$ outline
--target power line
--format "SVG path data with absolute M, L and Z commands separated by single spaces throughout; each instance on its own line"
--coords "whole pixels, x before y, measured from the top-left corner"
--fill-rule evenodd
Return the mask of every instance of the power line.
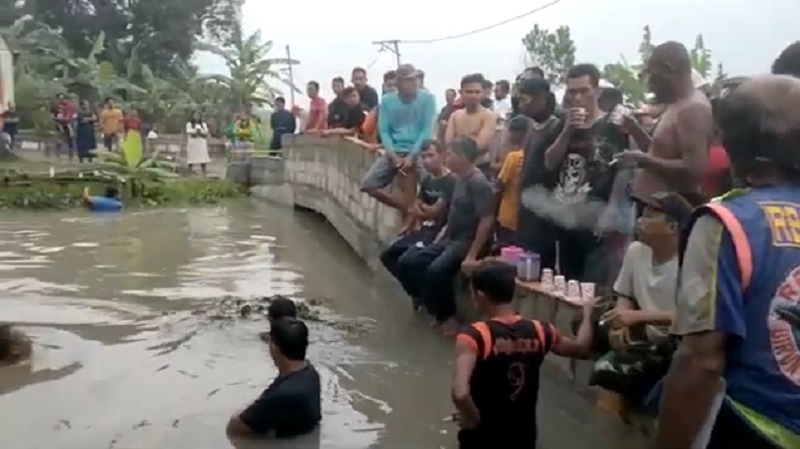
M 404 40 L 394 41 L 395 42 L 405 44 L 425 44 L 436 43 L 444 41 L 457 39 L 486 31 L 526 17 L 541 11 L 557 4 L 563 0 L 553 0 L 551 2 L 524 13 L 518 15 L 502 21 L 481 28 L 458 34 L 450 35 L 438 38 L 418 40 Z M 383 42 L 388 43 L 393 41 L 383 41 Z

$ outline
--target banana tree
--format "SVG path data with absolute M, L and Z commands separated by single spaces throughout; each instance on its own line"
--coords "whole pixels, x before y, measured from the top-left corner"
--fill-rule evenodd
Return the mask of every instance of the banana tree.
M 139 80 L 140 89 L 132 95 L 132 104 L 143 112 L 145 121 L 153 123 L 161 123 L 166 119 L 175 118 L 185 122 L 186 116 L 192 107 L 192 98 L 178 86 L 175 80 L 164 79 L 157 77 L 147 65 L 141 65 L 139 72 Z
M 105 61 L 100 61 L 98 57 L 105 47 L 105 35 L 102 31 L 97 37 L 90 52 L 85 58 L 72 56 L 68 54 L 63 56 L 55 66 L 60 73 L 64 84 L 72 91 L 78 93 L 81 98 L 99 101 L 106 97 L 125 92 L 131 94 L 141 94 L 146 92 L 143 88 L 116 74 L 112 63 Z
M 95 156 L 99 160 L 93 169 L 104 175 L 114 175 L 124 184 L 129 184 L 131 191 L 131 195 L 135 197 L 143 194 L 147 184 L 152 182 L 161 183 L 171 178 L 176 178 L 180 176 L 177 172 L 177 164 L 169 158 L 161 157 L 158 150 L 149 157 L 143 158 L 140 150 L 136 150 L 123 146 L 122 154 L 104 151 L 95 151 Z
M 261 31 L 257 31 L 244 38 L 241 24 L 238 24 L 232 32 L 232 37 L 229 45 L 221 46 L 208 43 L 198 43 L 198 50 L 209 52 L 220 57 L 224 60 L 229 72 L 229 75 L 211 75 L 204 78 L 225 86 L 231 92 L 232 106 L 238 109 L 249 103 L 259 105 L 272 104 L 275 97 L 282 93 L 272 83 L 279 83 L 299 93 L 301 91 L 286 77 L 286 72 L 281 66 L 299 64 L 299 61 L 283 58 L 269 58 L 268 55 L 274 46 L 272 41 L 262 41 Z

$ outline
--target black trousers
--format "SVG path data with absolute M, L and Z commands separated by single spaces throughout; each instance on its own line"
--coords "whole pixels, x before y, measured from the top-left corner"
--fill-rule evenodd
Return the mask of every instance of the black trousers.
M 414 248 L 418 249 L 427 245 L 434 239 L 440 230 L 440 227 L 428 227 L 401 235 L 390 244 L 381 254 L 380 259 L 385 268 L 397 279 L 406 293 L 414 299 L 421 299 L 421 294 L 419 290 L 418 284 L 413 277 L 414 273 L 401 269 L 400 260 L 406 252 Z
M 407 279 L 415 284 L 415 289 L 419 292 L 422 303 L 430 314 L 438 321 L 442 322 L 454 316 L 456 312 L 456 301 L 453 280 L 458 273 L 471 245 L 472 241 L 456 241 L 444 240 L 422 248 L 412 247 L 401 256 L 398 262 L 400 270 Z

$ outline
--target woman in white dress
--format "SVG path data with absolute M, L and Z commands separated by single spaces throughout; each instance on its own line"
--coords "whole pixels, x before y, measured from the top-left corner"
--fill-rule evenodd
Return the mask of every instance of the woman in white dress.
M 207 172 L 207 165 L 210 161 L 207 139 L 208 135 L 208 128 L 204 121 L 200 112 L 196 111 L 192 115 L 190 121 L 186 124 L 187 142 L 187 163 L 190 173 L 193 169 L 193 165 L 199 164 L 204 177 Z

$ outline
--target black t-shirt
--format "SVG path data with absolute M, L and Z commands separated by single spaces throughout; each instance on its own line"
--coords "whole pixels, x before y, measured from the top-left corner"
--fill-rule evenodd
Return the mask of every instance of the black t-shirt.
M 618 167 L 611 164 L 616 154 L 627 149 L 629 145 L 628 136 L 606 116 L 594 123 L 592 127 L 586 130 L 578 130 L 576 135 L 572 138 L 565 157 L 555 174 L 555 183 L 552 187 L 555 199 L 565 205 L 581 205 L 593 200 L 608 202 Z M 560 132 L 564 125 L 563 119 L 558 128 Z
M 536 126 L 531 133 L 530 138 L 524 151 L 525 155 L 520 177 L 520 195 L 524 195 L 526 189 L 537 186 L 552 186 L 554 182 L 554 175 L 546 170 L 544 166 L 544 154 L 546 150 L 555 140 L 560 132 L 559 120 L 552 116 L 548 121 Z M 536 213 L 527 208 L 521 203 L 518 209 L 517 232 L 518 243 L 527 250 L 534 251 L 540 251 L 539 244 L 543 242 L 546 244 L 553 240 L 555 230 L 549 222 L 537 216 Z
M 495 217 L 495 192 L 492 184 L 480 170 L 476 168 L 465 176 L 457 176 L 453 191 L 451 205 L 447 220 L 448 236 L 451 240 L 464 241 L 470 241 L 474 238 L 480 220 L 485 217 Z
M 445 208 L 440 219 L 428 224 L 442 227 L 447 218 L 452 197 L 456 182 L 456 177 L 453 173 L 449 173 L 439 177 L 428 175 L 421 181 L 419 190 L 418 197 L 425 205 L 433 205 L 441 198 L 445 203 Z
M 352 129 L 359 130 L 365 119 L 368 112 L 363 104 L 360 104 L 354 107 L 345 107 L 344 114 L 341 125 L 339 127 L 347 129 Z
M 472 340 L 477 347 L 479 356 L 470 380 L 470 394 L 482 417 L 477 428 L 459 432 L 459 441 L 474 443 L 469 447 L 525 447 L 517 444 L 528 443 L 530 447 L 535 447 L 537 436 L 537 407 L 541 364 L 556 342 L 555 328 L 552 324 L 520 319 L 515 322 L 501 322 L 493 319 L 481 322 L 489 329 L 488 335 L 480 332 L 475 324 L 466 327 L 462 334 Z M 494 349 L 488 352 L 485 348 Z
M 344 123 L 346 112 L 347 114 L 347 106 L 343 99 L 338 97 L 332 100 L 328 106 L 327 124 L 329 128 L 342 128 Z
M 361 103 L 365 105 L 366 109 L 370 110 L 379 105 L 379 97 L 377 91 L 371 86 L 368 85 L 358 91 Z
M 275 438 L 289 438 L 311 432 L 321 420 L 321 390 L 319 374 L 313 366 L 309 363 L 305 368 L 282 377 L 276 378 L 260 396 L 239 415 L 240 420 L 258 435 L 266 435 L 274 431 Z

